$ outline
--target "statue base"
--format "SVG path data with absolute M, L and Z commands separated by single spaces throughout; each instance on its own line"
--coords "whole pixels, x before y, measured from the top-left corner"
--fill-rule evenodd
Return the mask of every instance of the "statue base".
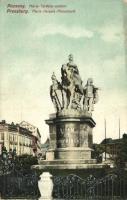
M 44 160 L 40 161 L 38 165 L 36 165 L 32 166 L 33 169 L 37 169 L 39 170 L 52 172 L 52 170 L 56 170 L 55 171 L 57 175 L 57 170 L 76 170 L 93 169 L 102 169 L 106 167 L 107 167 L 107 165 L 100 163 L 102 164 L 97 164 L 95 159 L 85 160 L 81 159 L 77 160 L 69 159 L 71 160 L 54 160 L 50 161 Z
M 70 174 L 75 174 L 82 177 L 90 173 L 90 174 L 96 171 L 97 174 L 103 173 L 108 166 L 104 164 L 97 164 L 96 159 L 92 159 L 91 156 L 93 140 L 92 130 L 95 125 L 95 123 L 91 116 L 86 113 L 74 111 L 73 112 L 65 111 L 61 112 L 63 113 L 59 113 L 56 115 L 50 115 L 50 119 L 46 120 L 46 122 L 49 126 L 50 138 L 50 146 L 47 152 L 46 153 L 46 160 L 41 160 L 39 161 L 39 165 L 36 165 L 32 166 L 33 169 L 42 171 L 43 172 L 49 172 L 54 176 L 62 176 Z
M 50 119 L 46 120 L 46 122 L 49 126 L 50 138 L 50 145 L 49 149 L 46 153 L 46 160 L 42 160 L 38 163 L 44 168 L 48 167 L 51 168 L 69 169 L 84 168 L 90 167 L 90 165 L 94 165 L 96 164 L 96 160 L 91 158 L 92 145 L 93 143 L 92 130 L 95 125 L 95 123 L 91 116 L 87 113 L 80 112 L 71 110 L 70 111 L 66 110 L 65 109 L 62 113 L 58 113 L 56 116 L 52 115 L 50 115 Z
M 80 147 L 71 147 L 69 148 L 57 148 L 54 152 L 54 157 L 57 159 L 63 160 L 64 159 L 68 160 L 72 159 L 76 160 L 79 159 L 83 159 L 85 158 L 87 160 L 91 159 L 91 149 L 87 147 L 82 148 Z

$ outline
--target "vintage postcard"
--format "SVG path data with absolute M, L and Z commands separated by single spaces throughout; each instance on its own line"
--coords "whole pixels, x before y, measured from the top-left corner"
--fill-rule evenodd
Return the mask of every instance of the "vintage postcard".
M 23 0 L 0 0 L 0 116 L 0 195 L 2 199 L 84 199 L 127 199 L 127 0 L 41 0 L 36 1 L 32 0 L 27 1 Z

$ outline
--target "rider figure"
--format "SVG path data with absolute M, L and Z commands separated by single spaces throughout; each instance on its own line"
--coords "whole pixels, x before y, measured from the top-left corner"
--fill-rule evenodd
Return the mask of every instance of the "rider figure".
M 61 72 L 62 78 L 61 76 L 62 82 L 62 84 L 67 86 L 68 84 L 69 86 L 70 82 L 68 79 L 68 73 L 71 73 L 71 78 L 73 81 L 76 87 L 76 89 L 79 93 L 83 94 L 83 90 L 81 76 L 80 78 L 79 71 L 77 65 L 73 63 L 73 56 L 71 53 L 69 56 L 69 62 L 67 64 L 63 65 L 62 64 Z

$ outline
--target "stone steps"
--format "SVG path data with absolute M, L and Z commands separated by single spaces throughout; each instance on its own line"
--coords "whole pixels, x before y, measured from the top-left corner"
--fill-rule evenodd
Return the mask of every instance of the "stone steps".
M 84 164 L 80 163 L 82 164 L 77 163 L 73 164 L 72 163 L 68 164 L 52 163 L 45 163 L 47 162 L 44 163 L 40 165 L 36 165 L 32 166 L 33 169 L 46 170 L 50 170 L 55 169 L 56 171 L 60 169 L 95 169 L 104 168 L 107 166 L 103 164 Z
M 94 159 L 87 159 L 89 160 L 81 159 L 68 159 L 70 160 L 66 159 L 62 160 L 63 159 L 58 160 L 57 159 L 53 160 L 49 161 L 51 160 L 42 160 L 38 163 L 40 164 L 53 165 L 57 164 L 55 165 L 62 164 L 96 164 L 96 160 Z

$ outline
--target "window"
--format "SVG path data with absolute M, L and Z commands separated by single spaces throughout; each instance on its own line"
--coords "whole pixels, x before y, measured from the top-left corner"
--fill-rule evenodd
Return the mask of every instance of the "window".
M 1 132 L 0 135 L 0 140 L 4 140 L 4 132 Z

